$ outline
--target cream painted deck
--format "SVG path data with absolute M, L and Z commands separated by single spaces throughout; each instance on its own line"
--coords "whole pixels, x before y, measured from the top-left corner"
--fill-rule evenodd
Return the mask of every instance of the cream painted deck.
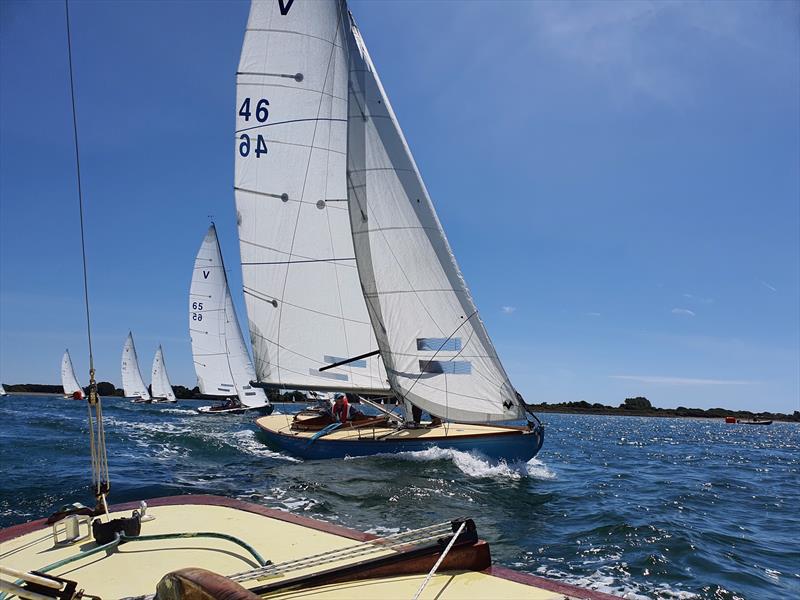
M 480 573 L 472 572 L 436 574 L 427 585 L 420 599 L 431 600 L 566 600 L 564 594 L 541 589 Z M 356 599 L 411 600 L 427 575 L 417 575 L 343 583 L 306 590 L 269 595 L 264 597 L 272 600 L 351 600 Z
M 372 440 L 373 432 L 375 437 L 387 440 L 413 439 L 423 441 L 444 436 L 451 437 L 465 437 L 484 434 L 510 432 L 508 428 L 504 427 L 478 424 L 447 424 L 434 428 L 402 429 L 396 431 L 390 428 L 375 428 L 367 427 L 360 429 L 341 427 L 325 436 L 325 440 L 355 440 L 367 438 Z M 305 438 L 311 438 L 318 431 L 291 431 L 291 424 L 294 416 L 285 414 L 274 414 L 269 416 L 260 417 L 256 422 L 258 426 L 282 434 Z
M 76 581 L 87 593 L 108 599 L 154 593 L 157 582 L 168 572 L 188 566 L 200 567 L 225 575 L 247 570 L 255 566 L 250 554 L 229 541 L 207 538 L 127 542 L 108 555 L 95 555 L 50 572 Z M 264 558 L 279 562 L 353 545 L 359 542 L 335 534 L 230 507 L 204 504 L 150 506 L 148 513 L 158 518 L 142 525 L 142 534 L 212 531 L 233 535 L 251 544 Z M 546 600 L 566 597 L 561 594 L 481 573 L 463 572 L 438 574 L 431 580 L 422 598 L 443 600 L 477 598 Z M 93 542 L 86 541 L 66 547 L 53 547 L 50 527 L 45 527 L 3 543 L 0 547 L 0 564 L 23 570 L 34 570 L 94 546 Z M 425 576 L 419 575 L 337 584 L 314 589 L 272 594 L 268 598 L 297 599 L 394 598 L 410 599 Z M 112 517 L 130 515 L 130 510 L 112 513 Z

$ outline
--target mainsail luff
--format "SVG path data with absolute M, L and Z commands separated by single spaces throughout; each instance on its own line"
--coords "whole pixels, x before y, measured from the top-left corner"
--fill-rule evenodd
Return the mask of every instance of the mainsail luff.
M 164 399 L 171 401 L 176 400 L 167 372 L 164 360 L 162 347 L 159 345 L 154 358 L 152 369 L 151 389 L 153 398 Z
M 73 396 L 75 392 L 80 392 L 82 398 L 84 394 L 83 390 L 77 380 L 71 358 L 68 350 L 67 349 L 62 357 L 61 370 L 61 377 L 64 395 L 69 397 Z
M 148 401 L 151 397 L 143 380 L 139 366 L 137 355 L 131 332 L 130 331 L 124 345 L 121 362 L 121 369 L 123 390 L 126 397 L 133 398 L 141 398 Z
M 276 387 L 336 390 L 389 391 L 381 361 L 375 357 L 320 373 L 318 367 L 377 349 L 377 344 L 360 288 L 346 203 L 347 94 L 348 72 L 345 39 L 346 8 L 340 0 L 312 2 L 252 2 L 237 78 L 237 114 L 235 187 L 244 290 L 258 380 Z
M 369 313 L 392 389 L 399 396 L 434 414 L 457 421 L 482 422 L 514 419 L 524 416 L 524 408 L 505 371 L 488 336 L 445 235 L 405 139 L 357 27 L 351 22 L 349 41 L 350 55 L 350 96 L 348 120 L 348 199 L 356 259 Z

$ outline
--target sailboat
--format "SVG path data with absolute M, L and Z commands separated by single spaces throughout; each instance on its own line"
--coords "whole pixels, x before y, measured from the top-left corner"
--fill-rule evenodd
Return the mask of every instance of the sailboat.
M 213 406 L 204 406 L 197 409 L 201 414 L 239 414 L 249 411 L 265 413 L 272 409 L 263 389 L 252 386 L 250 382 L 255 379 L 255 371 L 249 356 L 233 304 L 215 225 L 211 223 L 195 259 L 189 299 L 189 327 L 192 345 L 192 354 L 200 392 L 205 395 L 227 398 L 226 402 Z
M 64 398 L 80 400 L 84 399 L 84 392 L 77 380 L 69 353 L 66 349 L 61 362 L 61 379 L 63 388 Z
M 0 397 L 8 395 L 3 385 L 1 383 L 0 386 Z
M 365 428 L 352 423 L 313 432 L 284 414 L 260 418 L 257 422 L 267 441 L 300 456 L 318 458 L 424 449 L 433 446 L 479 451 L 491 457 L 524 460 L 534 457 L 543 443 L 544 428 L 511 384 L 475 306 L 381 82 L 352 16 L 337 1 L 297 3 L 277 13 L 267 5 L 253 4 L 237 75 L 237 106 L 235 191 L 245 297 L 258 381 L 265 387 L 395 396 L 405 412 L 399 420 L 387 415 L 383 425 L 370 418 Z M 426 426 L 413 420 L 414 409 L 437 416 Z M 527 419 L 526 426 L 508 426 L 496 422 Z
M 164 599 L 232 598 L 256 600 L 263 597 L 304 600 L 328 598 L 402 598 L 452 600 L 467 598 L 613 598 L 608 595 L 493 565 L 489 544 L 479 538 L 474 520 L 460 518 L 380 537 L 236 499 L 207 495 L 183 495 L 109 506 L 106 500 L 110 489 L 102 415 L 95 387 L 89 327 L 90 354 L 90 409 L 96 405 L 96 422 L 90 411 L 92 486 L 98 503 L 94 510 L 74 503 L 49 517 L 0 529 L 0 587 L 5 597 L 76 600 L 83 598 L 157 597 Z M 261 25 L 265 13 L 274 18 L 276 29 L 282 28 L 283 41 L 294 37 L 293 24 L 283 25 L 279 19 L 295 12 L 346 11 L 344 2 L 325 1 L 281 0 L 252 3 L 250 24 Z M 69 37 L 69 2 L 67 6 L 67 41 Z M 68 55 L 72 74 L 71 48 Z
M 124 344 L 121 363 L 122 383 L 125 397 L 131 398 L 133 403 L 148 403 L 152 401 L 150 394 L 143 380 L 139 366 L 137 355 L 131 331 L 129 333 Z
M 157 403 L 173 403 L 177 401 L 169 379 L 164 360 L 162 347 L 159 345 L 154 357 L 152 368 L 151 388 L 152 394 L 152 402 Z

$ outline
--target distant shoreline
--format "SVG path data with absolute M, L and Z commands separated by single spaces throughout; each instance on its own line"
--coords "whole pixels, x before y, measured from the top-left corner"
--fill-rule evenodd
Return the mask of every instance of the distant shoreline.
M 623 404 L 618 407 L 605 406 L 596 404 L 591 405 L 585 402 L 571 402 L 555 404 L 529 404 L 528 407 L 535 413 L 577 414 L 661 418 L 681 418 L 722 419 L 729 417 L 748 420 L 756 418 L 760 420 L 769 420 L 794 423 L 800 422 L 800 411 L 796 411 L 792 414 L 765 412 L 756 412 L 718 408 L 705 409 L 680 407 L 676 409 L 664 409 L 655 407 L 643 408 L 636 408 Z
M 800 411 L 796 411 L 792 414 L 713 408 L 707 409 L 679 407 L 675 409 L 654 407 L 646 397 L 627 398 L 618 408 L 597 403 L 591 404 L 585 401 L 568 402 L 553 404 L 545 403 L 526 405 L 534 413 L 580 414 L 666 418 L 688 418 L 721 419 L 728 417 L 747 420 L 754 419 L 787 422 L 800 422 Z M 8 394 L 36 396 L 63 396 L 62 386 L 39 384 L 9 384 L 4 387 Z M 272 403 L 306 403 L 314 401 L 298 391 L 287 391 L 282 393 L 268 391 L 268 397 Z M 180 385 L 172 387 L 178 400 L 209 401 L 219 400 L 219 396 L 205 396 L 199 393 L 199 388 L 190 389 Z M 98 389 L 102 397 L 124 397 L 124 392 L 107 382 L 99 382 Z

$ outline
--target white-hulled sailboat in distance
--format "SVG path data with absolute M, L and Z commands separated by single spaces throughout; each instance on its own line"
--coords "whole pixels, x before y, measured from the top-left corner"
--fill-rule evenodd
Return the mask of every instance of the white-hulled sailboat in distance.
M 539 451 L 544 430 L 510 382 L 482 322 L 363 41 L 343 0 L 292 3 L 260 2 L 252 3 L 237 76 L 235 189 L 244 289 L 258 379 L 269 387 L 392 395 L 406 408 L 404 418 L 375 435 L 375 419 L 366 420 L 373 439 L 351 422 L 311 434 L 308 420 L 298 423 L 281 414 L 257 420 L 269 441 L 304 457 L 330 457 L 424 449 L 433 446 L 481 451 L 491 457 L 529 460 Z M 459 425 L 419 427 L 412 419 L 413 407 Z M 528 426 L 514 427 L 490 424 L 528 417 Z
M 152 400 L 153 403 L 171 403 L 178 402 L 171 385 L 165 365 L 162 347 L 160 344 L 153 359 L 151 384 Z
M 1 383 L 0 386 L 0 397 L 8 395 L 3 385 Z
M 61 379 L 63 388 L 64 398 L 80 400 L 84 398 L 84 392 L 77 380 L 69 353 L 66 349 L 61 362 Z
M 131 331 L 124 344 L 121 363 L 122 383 L 125 397 L 130 398 L 133 403 L 147 403 L 151 402 L 151 396 L 143 380 L 139 366 L 138 359 Z
M 269 412 L 271 407 L 263 389 L 251 386 L 251 381 L 255 380 L 255 372 L 238 322 L 229 287 L 215 225 L 211 224 L 205 236 L 195 259 L 189 299 L 189 326 L 194 364 L 200 392 L 205 395 L 227 398 L 224 403 L 214 406 L 204 406 L 197 409 L 199 413 L 210 414 L 242 413 L 248 411 Z

